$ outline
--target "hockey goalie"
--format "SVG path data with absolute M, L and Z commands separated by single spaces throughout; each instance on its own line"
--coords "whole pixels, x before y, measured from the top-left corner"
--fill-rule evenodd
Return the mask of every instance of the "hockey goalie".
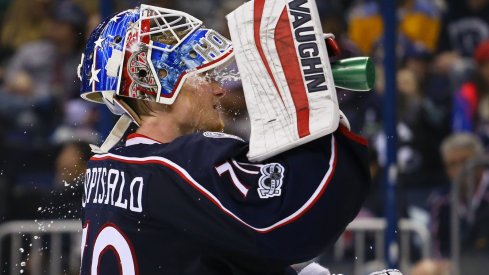
M 314 0 L 257 0 L 247 2 L 227 16 L 232 40 L 205 26 L 199 19 L 183 12 L 147 5 L 124 11 L 104 20 L 91 35 L 79 67 L 79 75 L 82 85 L 81 95 L 84 99 L 105 105 L 120 118 L 102 146 L 93 146 L 94 155 L 89 161 L 84 182 L 82 256 L 81 274 L 225 274 L 327 274 L 325 269 L 310 266 L 302 270 L 295 270 L 292 265 L 314 259 L 328 245 L 332 244 L 358 213 L 370 184 L 366 141 L 349 130 L 348 123 L 338 108 L 335 86 L 349 77 L 334 79 Z M 251 139 L 249 143 L 239 137 L 223 133 L 223 122 L 218 105 L 225 92 L 218 81 L 210 76 L 209 71 L 229 62 L 234 56 L 239 68 L 251 121 Z M 127 134 L 132 123 L 136 131 Z

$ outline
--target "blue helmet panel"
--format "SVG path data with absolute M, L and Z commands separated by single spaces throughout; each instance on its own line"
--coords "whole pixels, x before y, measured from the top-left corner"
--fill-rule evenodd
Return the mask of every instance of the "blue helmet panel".
M 231 49 L 231 44 L 229 41 L 213 30 L 207 29 L 198 29 L 195 33 L 188 37 L 184 43 L 179 47 L 177 51 L 173 52 L 165 58 L 165 56 L 160 56 L 158 59 L 158 53 L 153 53 L 152 57 L 152 61 L 156 69 L 170 65 L 171 69 L 169 77 L 160 79 L 162 86 L 162 96 L 167 97 L 174 93 L 177 82 L 182 75 L 193 70 L 202 68 L 207 64 L 214 61 Z
M 119 79 L 119 71 L 123 56 L 127 30 L 131 27 L 135 27 L 139 18 L 139 10 L 133 9 L 125 11 L 105 20 L 94 30 L 87 43 L 82 64 L 81 93 L 84 98 L 102 103 L 100 92 L 111 91 L 116 92 Z

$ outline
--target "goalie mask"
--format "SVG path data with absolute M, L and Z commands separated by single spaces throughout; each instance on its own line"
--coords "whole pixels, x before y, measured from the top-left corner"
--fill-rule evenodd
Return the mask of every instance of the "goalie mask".
M 173 104 L 187 78 L 196 74 L 201 74 L 219 66 L 232 58 L 233 49 L 230 41 L 214 30 L 205 28 L 200 20 L 184 12 L 145 5 L 137 9 L 127 10 L 103 21 L 93 32 L 89 39 L 78 70 L 78 75 L 81 82 L 81 97 L 87 100 L 99 103 L 104 103 L 114 114 L 122 116 L 101 148 L 92 148 L 95 153 L 105 152 L 117 143 L 132 122 L 139 123 L 137 115 L 127 106 L 114 95 L 158 102 L 162 104 Z
M 176 98 L 187 77 L 193 74 L 201 73 L 221 65 L 232 57 L 232 49 L 231 42 L 216 31 L 203 27 L 202 22 L 188 14 L 178 11 L 146 5 L 141 5 L 140 9 L 127 10 L 114 16 L 106 22 L 101 23 L 91 36 L 82 60 L 80 77 L 82 82 L 82 98 L 101 103 L 105 97 L 107 101 L 111 97 L 103 94 L 114 92 L 118 95 L 153 101 L 165 104 L 172 104 Z
M 124 118 L 125 122 L 118 122 L 113 131 L 119 128 L 118 132 L 125 131 L 129 125 L 128 117 L 137 124 L 138 122 L 133 113 L 127 105 L 117 99 L 114 95 L 152 101 L 164 104 L 172 104 L 178 95 L 186 79 L 190 76 L 202 73 L 219 66 L 232 58 L 233 54 L 231 42 L 216 31 L 204 27 L 201 21 L 190 15 L 183 12 L 146 5 L 142 5 L 137 9 L 133 9 L 122 12 L 103 22 L 95 29 L 88 41 L 87 46 L 78 69 L 78 75 L 82 83 L 81 88 L 81 95 L 84 99 L 99 103 L 104 103 L 114 114 L 129 116 Z

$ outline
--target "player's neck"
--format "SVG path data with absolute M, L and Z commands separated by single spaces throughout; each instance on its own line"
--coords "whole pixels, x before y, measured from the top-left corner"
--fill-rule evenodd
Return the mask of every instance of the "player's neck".
M 160 116 L 155 116 L 153 117 L 145 117 L 142 122 L 136 133 L 141 134 L 163 143 L 170 143 L 175 139 L 179 137 L 192 132 L 192 129 L 182 126 L 169 116 L 164 117 Z

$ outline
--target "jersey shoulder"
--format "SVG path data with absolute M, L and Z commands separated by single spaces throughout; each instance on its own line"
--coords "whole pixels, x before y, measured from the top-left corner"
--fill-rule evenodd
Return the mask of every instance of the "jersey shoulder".
M 241 154 L 245 154 L 248 150 L 248 143 L 241 138 L 237 136 L 220 132 L 201 132 L 182 136 L 169 143 L 160 143 L 145 137 L 143 138 L 139 137 L 134 139 L 128 139 L 125 146 L 115 148 L 110 151 L 111 154 L 122 155 L 122 156 L 139 158 L 152 157 L 160 157 L 169 159 L 178 163 L 181 162 L 185 163 L 190 160 L 208 162 L 214 159 L 233 158 Z

